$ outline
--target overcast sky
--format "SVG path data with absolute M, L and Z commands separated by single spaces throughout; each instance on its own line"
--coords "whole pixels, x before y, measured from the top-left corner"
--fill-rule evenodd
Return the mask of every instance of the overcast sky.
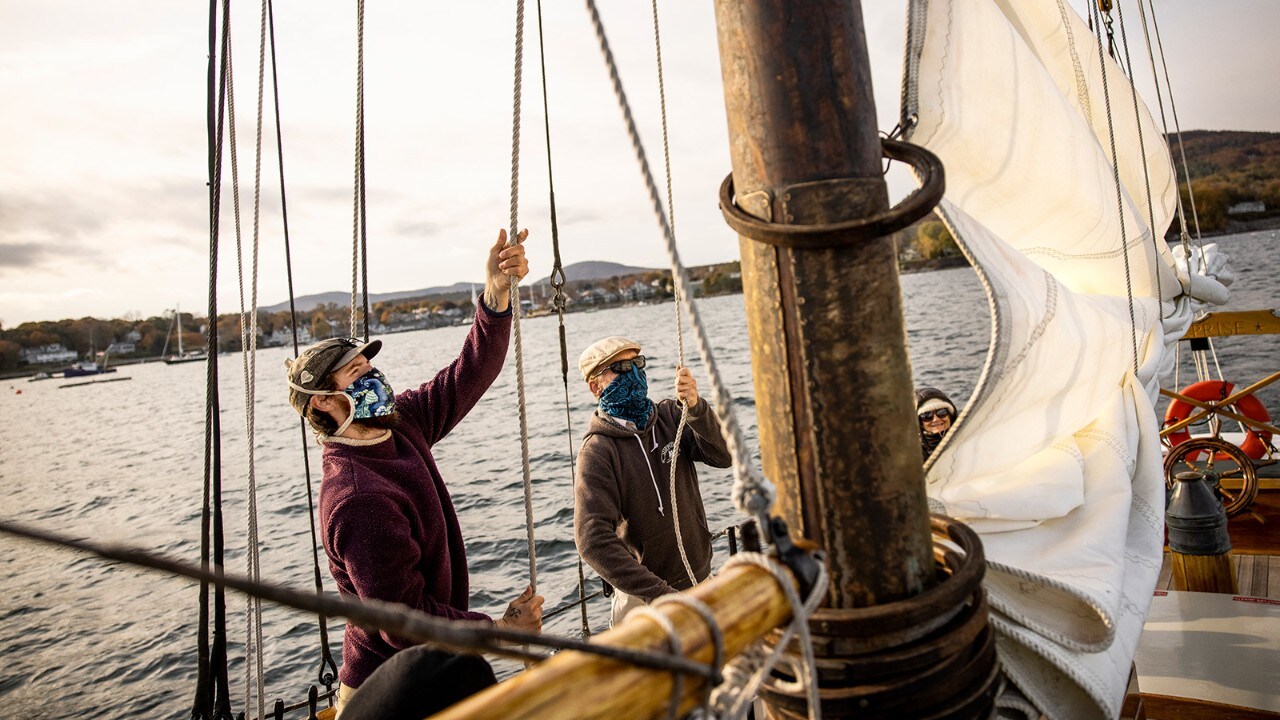
M 175 305 L 202 315 L 207 307 L 208 269 L 205 118 L 207 4 L 190 0 L 133 0 L 113 2 L 0 0 L 0 320 L 7 328 L 29 320 L 159 314 Z M 370 291 L 389 292 L 481 279 L 485 250 L 508 221 L 514 2 L 367 3 L 365 77 Z M 296 294 L 350 289 L 355 71 L 355 2 L 280 0 L 275 7 L 289 220 Z M 557 201 L 564 262 L 608 260 L 652 268 L 667 264 L 583 2 L 553 0 L 544 7 Z M 1161 0 L 1159 19 L 1182 128 L 1280 131 L 1280 100 L 1276 88 L 1280 3 L 1273 0 Z M 705 0 L 666 0 L 660 5 L 679 244 L 688 265 L 737 259 L 737 240 L 718 215 L 714 192 L 730 165 L 712 3 Z M 528 0 L 519 224 L 531 228 L 529 257 L 533 279 L 550 273 L 551 253 L 534 0 Z M 649 3 L 601 0 L 602 13 L 656 172 L 661 172 L 661 138 Z M 247 254 L 252 240 L 252 186 L 259 5 L 235 2 L 233 28 L 243 237 Z M 881 127 L 889 130 L 897 117 L 905 2 L 878 0 L 864 4 Z M 287 300 L 274 129 L 269 104 L 264 145 L 259 305 Z M 226 313 L 239 309 L 229 165 L 225 181 L 219 309 Z M 1131 43 L 1140 43 L 1136 6 L 1128 3 Z M 1138 76 L 1147 86 L 1150 70 L 1140 63 Z

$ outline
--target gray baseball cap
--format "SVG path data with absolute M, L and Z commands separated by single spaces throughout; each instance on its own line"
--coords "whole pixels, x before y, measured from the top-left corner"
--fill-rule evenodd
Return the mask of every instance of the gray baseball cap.
M 361 355 L 370 360 L 381 350 L 382 340 L 363 341 L 353 338 L 330 338 L 309 347 L 296 358 L 285 360 L 286 364 L 291 404 L 300 415 L 304 414 L 311 395 L 324 391 L 324 380 L 328 375 Z

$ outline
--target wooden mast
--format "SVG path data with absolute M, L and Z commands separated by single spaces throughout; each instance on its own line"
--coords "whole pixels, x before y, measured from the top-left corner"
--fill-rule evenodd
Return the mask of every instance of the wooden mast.
M 779 510 L 791 527 L 827 550 L 831 575 L 828 606 L 842 608 L 870 606 L 914 596 L 934 581 L 934 567 L 903 318 L 894 239 L 890 235 L 832 249 L 791 249 L 740 238 L 764 474 L 779 486 Z M 860 4 L 845 0 L 797 3 L 786 0 L 717 0 L 715 4 L 737 205 L 750 216 L 780 224 L 829 224 L 869 216 L 889 209 Z

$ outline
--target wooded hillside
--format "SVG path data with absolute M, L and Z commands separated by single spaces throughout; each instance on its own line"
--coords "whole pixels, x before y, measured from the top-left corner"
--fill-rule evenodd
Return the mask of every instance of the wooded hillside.
M 1228 131 L 1192 131 L 1183 133 L 1181 147 L 1185 152 L 1201 231 L 1207 234 L 1247 229 L 1241 225 L 1271 218 L 1280 219 L 1280 133 Z M 1180 187 L 1190 223 L 1190 200 L 1181 166 L 1180 149 L 1175 136 L 1169 141 L 1179 171 Z M 1247 202 L 1262 202 L 1266 210 L 1230 215 L 1227 211 L 1234 205 Z

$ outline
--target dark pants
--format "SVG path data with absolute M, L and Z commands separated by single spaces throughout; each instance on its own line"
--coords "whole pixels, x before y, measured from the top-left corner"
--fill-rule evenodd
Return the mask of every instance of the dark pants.
M 479 656 L 458 654 L 417 646 L 397 653 L 370 675 L 342 710 L 341 720 L 419 720 L 436 713 L 497 682 L 489 662 Z

